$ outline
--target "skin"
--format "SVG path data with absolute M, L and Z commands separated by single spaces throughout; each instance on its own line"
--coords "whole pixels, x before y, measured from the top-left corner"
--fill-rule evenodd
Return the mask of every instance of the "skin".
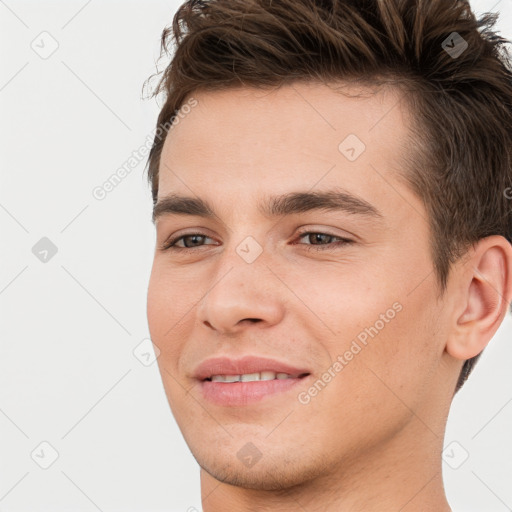
M 225 511 L 450 511 L 443 488 L 441 458 L 446 420 L 462 362 L 483 350 L 505 316 L 511 293 L 512 248 L 502 236 L 481 239 L 451 271 L 446 292 L 440 296 L 429 250 L 429 229 L 425 207 L 399 176 L 399 158 L 408 134 L 409 112 L 398 93 L 390 89 L 358 98 L 344 96 L 322 83 L 295 83 L 271 92 L 245 88 L 193 94 L 198 103 L 167 135 L 161 159 L 158 200 L 172 192 L 206 199 L 218 215 L 214 219 L 168 213 L 156 219 L 157 243 L 148 292 L 147 312 L 151 338 L 161 351 L 158 362 L 169 405 L 189 447 L 201 468 L 201 489 L 204 512 Z M 312 375 L 292 390 L 244 407 L 225 407 L 206 402 L 192 373 L 197 365 L 209 357 L 223 355 L 234 357 L 248 354 L 267 356 L 311 369 Z M 268 219 L 256 207 L 266 196 L 298 191 L 327 191 L 340 188 L 371 203 L 383 216 L 377 219 L 343 212 L 314 211 Z M 398 301 L 402 308 L 306 405 L 297 400 L 351 345 L 352 341 Z M 195 233 L 207 235 L 185 253 L 159 248 L 172 235 Z M 356 134 L 367 149 L 352 163 L 337 148 L 348 134 Z M 262 253 L 250 264 L 240 257 L 235 248 L 249 235 L 262 247 Z M 336 246 L 337 238 L 322 237 L 323 251 L 306 250 L 315 244 L 315 237 L 299 236 L 299 228 L 351 239 L 354 243 Z M 249 468 L 236 455 L 250 441 L 263 456 Z

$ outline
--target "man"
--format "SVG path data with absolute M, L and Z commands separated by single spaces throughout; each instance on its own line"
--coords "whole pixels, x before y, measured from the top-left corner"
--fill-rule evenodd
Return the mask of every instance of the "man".
M 157 244 L 148 293 L 148 319 L 152 340 L 161 352 L 158 362 L 169 404 L 186 441 L 201 468 L 201 490 L 204 511 L 450 511 L 442 482 L 441 459 L 444 431 L 451 401 L 506 315 L 512 295 L 511 196 L 512 160 L 512 76 L 501 50 L 504 41 L 490 30 L 497 17 L 488 15 L 478 22 L 465 1 L 428 0 L 319 1 L 307 0 L 214 0 L 185 2 L 161 38 L 164 51 L 174 35 L 175 53 L 156 90 L 166 95 L 149 161 L 149 176 L 153 191 Z

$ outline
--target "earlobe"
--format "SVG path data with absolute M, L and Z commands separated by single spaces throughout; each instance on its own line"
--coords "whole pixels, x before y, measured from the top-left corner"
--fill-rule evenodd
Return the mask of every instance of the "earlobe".
M 451 334 L 447 341 L 446 350 L 450 355 L 458 359 L 467 360 L 482 352 L 498 329 L 508 310 L 512 294 L 512 246 L 505 238 L 497 235 L 482 239 L 471 251 L 470 257 L 464 262 L 464 270 L 461 274 L 460 302 L 458 310 L 454 316 Z

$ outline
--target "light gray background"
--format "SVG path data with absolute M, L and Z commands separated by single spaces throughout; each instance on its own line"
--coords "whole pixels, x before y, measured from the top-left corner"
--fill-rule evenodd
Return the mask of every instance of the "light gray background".
M 155 70 L 161 31 L 172 19 L 180 1 L 29 1 L 0 0 L 0 136 L 1 144 L 0 225 L 1 240 L 0 267 L 0 511 L 173 511 L 200 510 L 199 471 L 170 413 L 156 364 L 144 366 L 147 340 L 146 295 L 154 247 L 154 229 L 150 221 L 151 197 L 143 172 L 145 158 L 101 201 L 91 194 L 148 141 L 159 111 L 155 101 L 141 101 L 141 84 Z M 512 510 L 512 378 L 510 373 L 512 320 L 508 316 L 465 387 L 454 401 L 445 438 L 449 463 L 442 464 L 447 494 L 455 512 Z M 477 13 L 490 10 L 502 12 L 499 27 L 503 35 L 512 39 L 512 0 L 472 0 Z M 49 238 L 59 250 L 46 264 L 34 256 L 32 248 L 43 237 Z M 39 466 L 52 462 L 52 449 L 42 442 L 49 443 L 59 456 L 47 470 Z M 54 44 L 59 48 L 48 58 L 39 57 Z

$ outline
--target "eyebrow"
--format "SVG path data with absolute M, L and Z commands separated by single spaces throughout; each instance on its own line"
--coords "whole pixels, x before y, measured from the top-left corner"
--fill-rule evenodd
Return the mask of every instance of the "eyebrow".
M 383 218 L 381 212 L 371 204 L 363 199 L 345 191 L 334 190 L 332 191 L 294 192 L 270 197 L 258 205 L 259 212 L 266 217 L 270 218 L 314 211 L 340 211 L 348 214 L 361 216 L 376 219 Z M 170 194 L 160 199 L 154 206 L 152 219 L 153 223 L 162 216 L 167 214 L 197 216 L 211 219 L 217 216 L 212 206 L 205 200 L 195 197 L 184 196 L 177 194 Z

